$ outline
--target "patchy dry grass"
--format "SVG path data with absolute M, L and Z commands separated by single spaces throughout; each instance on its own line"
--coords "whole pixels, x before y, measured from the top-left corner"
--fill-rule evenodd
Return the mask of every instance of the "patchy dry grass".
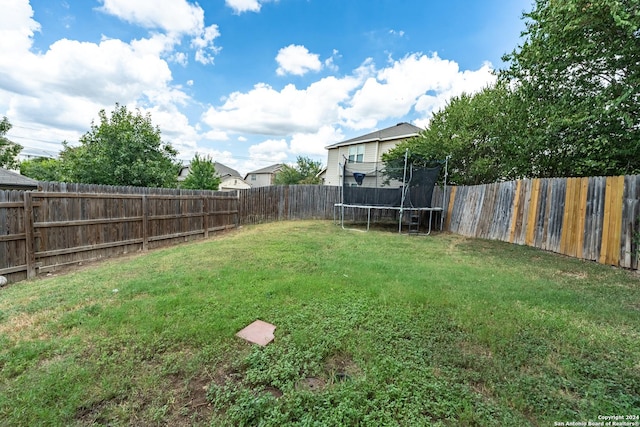
M 288 222 L 249 227 L 219 238 L 92 265 L 63 275 L 16 284 L 0 290 L 0 425 L 332 425 L 553 425 L 554 421 L 596 421 L 598 415 L 640 414 L 640 279 L 633 273 L 516 246 L 443 234 L 428 237 L 402 236 L 388 232 L 352 233 L 326 222 Z M 243 342 L 233 334 L 257 318 L 276 324 L 275 341 L 263 349 Z

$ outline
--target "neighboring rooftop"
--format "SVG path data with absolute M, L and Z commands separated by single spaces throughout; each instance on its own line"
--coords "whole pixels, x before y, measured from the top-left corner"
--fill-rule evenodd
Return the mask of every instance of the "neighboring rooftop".
M 400 139 L 416 136 L 425 129 L 421 128 L 406 122 L 401 122 L 396 125 L 347 140 L 324 147 L 327 149 L 368 142 L 382 141 Z
M 37 189 L 38 185 L 38 181 L 32 179 L 21 175 L 15 172 L 10 171 L 6 169 L 0 168 L 0 190 L 14 189 L 17 190 L 26 190 Z
M 249 172 L 245 175 L 254 174 L 268 174 L 277 172 L 281 169 L 283 165 L 281 164 L 275 164 L 253 171 Z
M 214 167 L 217 173 L 223 178 L 228 176 L 231 177 L 238 177 L 242 178 L 238 171 L 235 170 L 220 163 L 216 162 L 214 162 Z
M 242 178 L 239 172 L 225 165 L 218 162 L 214 162 L 214 167 L 216 172 L 221 178 L 232 177 L 237 177 Z M 190 164 L 184 164 L 181 169 L 181 176 L 183 170 L 190 168 Z

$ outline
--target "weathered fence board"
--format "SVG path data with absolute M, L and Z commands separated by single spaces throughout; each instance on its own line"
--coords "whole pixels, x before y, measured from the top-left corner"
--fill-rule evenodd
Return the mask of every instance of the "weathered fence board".
M 24 192 L 12 191 L 0 191 L 0 275 L 6 276 L 11 281 L 24 280 L 27 276 L 28 265 L 26 252 L 28 231 L 24 222 Z
M 335 186 L 301 185 L 292 186 L 276 186 L 262 187 L 239 191 L 240 224 L 254 224 L 273 221 L 296 219 L 332 219 L 334 215 L 334 205 L 341 202 L 341 187 Z

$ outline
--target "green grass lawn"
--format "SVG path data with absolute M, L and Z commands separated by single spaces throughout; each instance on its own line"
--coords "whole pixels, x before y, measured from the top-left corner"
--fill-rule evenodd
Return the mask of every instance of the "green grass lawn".
M 557 422 L 598 420 L 598 415 L 640 415 L 640 278 L 634 273 L 513 245 L 444 234 L 420 237 L 377 231 L 366 233 L 345 231 L 329 222 L 287 222 L 248 227 L 212 239 L 91 265 L 69 273 L 0 288 L 0 426 L 57 425 L 404 425 L 547 426 Z M 233 335 L 257 318 L 277 325 L 274 342 L 265 347 L 252 346 Z

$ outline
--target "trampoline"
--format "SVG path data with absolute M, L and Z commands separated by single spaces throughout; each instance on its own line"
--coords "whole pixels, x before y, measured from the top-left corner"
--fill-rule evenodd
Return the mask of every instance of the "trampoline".
M 391 212 L 398 219 L 398 233 L 403 233 L 403 227 L 408 227 L 408 234 L 431 234 L 434 214 L 440 214 L 440 231 L 443 223 L 444 196 L 446 192 L 448 157 L 442 161 L 429 161 L 412 156 L 413 161 L 409 161 L 409 153 L 405 152 L 404 162 L 400 161 L 386 163 L 380 162 L 350 162 L 345 158 L 342 164 L 342 189 L 341 202 L 334 205 L 334 220 L 338 220 L 345 230 L 345 214 L 352 213 L 355 218 L 355 211 L 366 212 L 366 230 L 369 231 L 372 220 L 372 212 L 387 213 Z M 433 194 L 435 185 L 444 168 L 444 186 L 443 197 L 438 206 L 433 206 Z M 423 214 L 429 218 L 425 233 L 420 233 Z

